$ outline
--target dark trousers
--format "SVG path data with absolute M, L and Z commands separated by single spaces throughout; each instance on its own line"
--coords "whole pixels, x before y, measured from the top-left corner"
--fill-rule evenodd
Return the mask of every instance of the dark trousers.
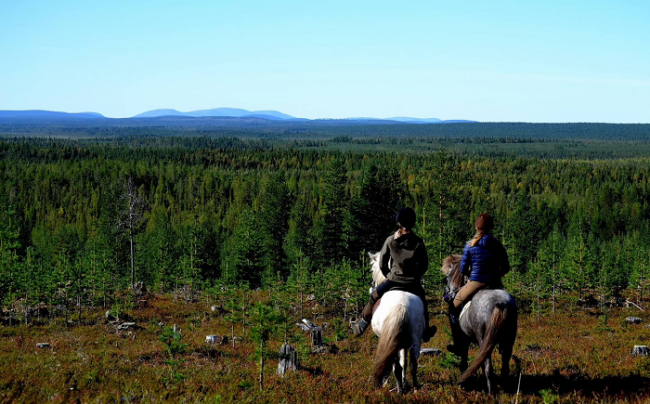
M 420 284 L 408 285 L 399 284 L 386 279 L 383 283 L 378 286 L 372 293 L 368 303 L 363 309 L 362 316 L 365 321 L 369 323 L 371 322 L 373 313 L 373 308 L 376 303 L 384 294 L 390 290 L 400 290 L 415 294 L 417 296 L 422 300 L 424 308 L 425 326 L 429 327 L 429 315 L 425 292 L 423 288 Z

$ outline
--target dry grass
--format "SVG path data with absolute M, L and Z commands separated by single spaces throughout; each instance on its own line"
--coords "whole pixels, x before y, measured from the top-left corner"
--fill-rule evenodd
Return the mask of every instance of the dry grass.
M 229 335 L 229 327 L 223 320 L 208 313 L 204 304 L 187 305 L 160 297 L 146 309 L 132 310 L 132 317 L 145 328 L 132 335 L 117 335 L 113 328 L 104 324 L 101 311 L 86 314 L 86 321 L 96 324 L 68 327 L 58 326 L 0 327 L 0 402 L 118 402 L 131 403 L 168 402 L 317 403 L 322 402 L 413 403 L 490 402 L 523 403 L 632 402 L 647 403 L 650 399 L 650 358 L 630 356 L 634 344 L 646 344 L 649 331 L 642 325 L 625 325 L 624 317 L 639 314 L 631 309 L 615 309 L 606 325 L 601 317 L 583 311 L 544 316 L 539 324 L 533 315 L 521 315 L 515 354 L 521 361 L 521 392 L 516 396 L 518 376 L 515 366 L 497 396 L 488 396 L 484 391 L 484 382 L 480 374 L 461 388 L 453 382 L 460 375 L 452 355 L 421 357 L 419 374 L 422 387 L 403 396 L 385 389 L 371 389 L 371 362 L 376 340 L 369 332 L 362 338 L 336 342 L 339 353 L 302 355 L 300 371 L 283 377 L 275 376 L 276 359 L 269 359 L 264 390 L 260 391 L 257 383 L 258 363 L 254 359 L 254 344 L 248 339 L 238 346 L 207 346 L 204 341 L 207 334 Z M 172 370 L 166 362 L 168 355 L 158 337 L 161 332 L 160 321 L 166 325 L 179 324 L 189 347 Z M 448 343 L 446 318 L 442 315 L 433 317 L 441 331 L 427 346 L 442 348 Z M 36 349 L 37 342 L 50 342 L 52 349 Z M 271 342 L 271 351 L 279 351 L 280 340 Z M 333 330 L 326 330 L 324 337 L 333 339 Z M 172 372 L 184 376 L 182 380 L 174 380 Z M 500 362 L 496 354 L 495 367 L 499 368 Z M 241 337 L 241 326 L 236 331 Z

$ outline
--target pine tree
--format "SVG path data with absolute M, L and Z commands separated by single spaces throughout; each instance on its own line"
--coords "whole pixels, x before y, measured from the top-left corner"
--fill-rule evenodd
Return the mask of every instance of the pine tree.
M 19 241 L 20 233 L 20 229 L 17 224 L 15 218 L 15 213 L 11 208 L 1 213 L 0 219 L 0 301 L 4 304 L 8 304 L 10 308 L 10 326 L 12 325 L 14 304 L 21 288 L 19 282 L 22 266 L 22 260 L 17 251 L 22 247 Z
M 125 230 L 129 240 L 130 253 L 131 285 L 131 290 L 135 289 L 135 237 L 139 230 L 140 226 L 144 219 L 143 214 L 145 203 L 144 199 L 139 195 L 138 190 L 133 179 L 130 175 L 125 185 L 125 192 L 121 195 L 121 199 L 125 201 L 126 207 L 121 211 L 121 215 L 119 223 L 119 227 Z
M 252 321 L 254 325 L 252 331 L 253 340 L 257 343 L 256 355 L 258 356 L 259 360 L 259 379 L 258 379 L 260 390 L 264 390 L 264 375 L 265 361 L 269 354 L 267 347 L 267 344 L 272 335 L 277 330 L 277 315 L 272 306 L 264 302 L 258 302 L 253 307 L 253 314 Z
M 327 167 L 323 175 L 323 188 L 322 193 L 323 203 L 320 209 L 320 213 L 323 226 L 323 241 L 322 249 L 324 256 L 325 262 L 337 262 L 348 254 L 350 235 L 346 226 L 346 217 L 349 213 L 348 198 L 345 191 L 347 182 L 345 162 L 340 156 L 335 156 Z

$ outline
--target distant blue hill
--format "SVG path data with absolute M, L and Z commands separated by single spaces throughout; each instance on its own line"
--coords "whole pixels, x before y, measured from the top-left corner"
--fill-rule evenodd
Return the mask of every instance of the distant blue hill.
M 444 120 L 439 123 L 479 123 L 478 121 L 466 120 Z
M 28 118 L 32 119 L 45 118 L 49 119 L 56 118 L 75 118 L 90 119 L 105 118 L 102 114 L 91 112 L 73 113 L 53 111 L 37 110 L 18 110 L 14 111 L 10 110 L 0 110 L 0 118 Z
M 272 110 L 251 111 L 235 108 L 218 108 L 184 112 L 173 109 L 159 109 L 145 112 L 124 120 L 147 118 L 180 118 L 184 119 L 203 118 L 222 118 L 260 119 L 270 121 L 291 121 L 304 122 L 312 120 L 301 118 L 297 118 L 287 114 Z M 460 120 L 442 120 L 435 118 L 395 117 L 386 119 L 370 117 L 353 117 L 341 119 L 315 119 L 314 122 L 336 122 L 365 125 L 378 124 L 430 124 L 453 123 L 470 123 L 476 121 Z M 29 110 L 15 111 L 5 110 L 0 112 L 0 119 L 47 119 L 51 120 L 64 119 L 110 119 L 98 113 L 92 112 L 72 113 L 55 111 L 35 110 Z
M 443 122 L 439 119 L 435 118 L 422 118 L 402 117 L 394 117 L 390 118 L 386 118 L 386 120 L 396 121 L 400 122 L 411 123 L 439 123 Z
M 408 124 L 432 124 L 455 123 L 471 123 L 476 121 L 462 120 L 441 120 L 437 118 L 424 118 L 402 117 L 383 118 L 363 117 L 353 117 L 349 118 L 345 118 L 344 120 L 349 121 L 357 121 L 370 122 L 375 121 L 399 123 Z
M 179 116 L 202 117 L 254 117 L 275 120 L 293 120 L 300 119 L 277 111 L 266 110 L 262 111 L 249 111 L 244 109 L 230 108 L 217 108 L 215 109 L 201 110 L 186 112 L 182 112 L 172 109 L 159 109 L 145 112 L 132 117 L 135 118 L 151 118 L 165 116 Z

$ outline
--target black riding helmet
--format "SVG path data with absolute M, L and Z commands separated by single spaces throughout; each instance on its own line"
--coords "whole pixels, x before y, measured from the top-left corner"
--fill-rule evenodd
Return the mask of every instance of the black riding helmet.
M 410 230 L 415 225 L 416 221 L 416 213 L 412 208 L 408 207 L 404 207 L 397 212 L 396 220 L 400 226 Z

